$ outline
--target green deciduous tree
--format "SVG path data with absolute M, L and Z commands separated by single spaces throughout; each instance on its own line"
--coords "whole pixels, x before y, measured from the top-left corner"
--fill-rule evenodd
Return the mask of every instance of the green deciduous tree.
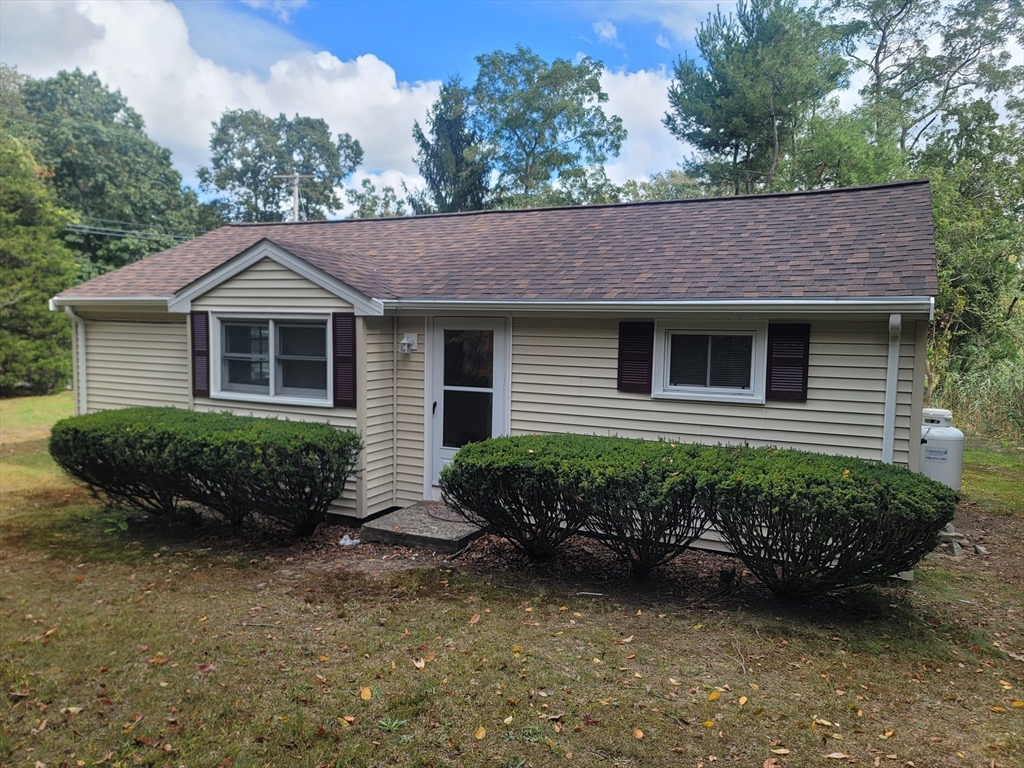
M 698 182 L 681 169 L 670 169 L 653 174 L 643 181 L 631 180 L 622 185 L 620 192 L 624 202 L 633 202 L 682 199 L 692 198 L 701 196 L 701 188 Z
M 960 110 L 933 139 L 920 158 L 918 170 L 931 178 L 936 229 L 936 247 L 939 270 L 939 290 L 933 334 L 932 375 L 939 381 L 944 373 L 1019 355 L 1024 339 L 1019 335 L 1019 307 L 1024 291 L 1024 134 L 1016 122 L 1000 122 L 990 103 L 980 100 Z
M 189 237 L 196 232 L 197 196 L 182 187 L 180 174 L 171 166 L 171 153 L 147 137 L 143 118 L 130 106 L 123 95 L 106 87 L 95 74 L 87 75 L 76 69 L 44 80 L 25 79 L 18 85 L 23 111 L 10 117 L 15 133 L 30 145 L 37 161 L 47 170 L 47 182 L 55 190 L 60 206 L 80 212 L 85 230 L 67 238 L 80 264 L 82 277 L 89 277 L 126 264 L 174 244 L 176 237 Z M 133 237 L 111 237 L 88 232 L 97 229 L 135 232 Z
M 948 4 L 933 0 L 834 0 L 835 15 L 845 23 L 851 58 L 870 75 L 860 92 L 863 100 L 861 107 L 871 117 L 878 133 L 894 132 L 903 151 L 921 149 L 930 130 L 942 124 L 942 117 L 982 95 L 990 99 L 996 92 L 1008 93 L 1024 82 L 1024 64 L 1015 60 L 1006 45 L 1015 40 L 1020 44 L 1024 33 L 1024 4 L 1019 0 L 962 0 Z
M 410 195 L 409 202 L 416 214 L 438 212 L 443 213 L 483 209 L 487 204 L 489 193 L 490 162 L 477 134 L 470 126 L 470 92 L 462 86 L 457 75 L 444 84 L 426 119 L 427 133 L 423 131 L 418 122 L 414 122 L 413 137 L 418 149 L 415 159 L 418 169 L 426 184 L 424 196 Z
M 599 84 L 604 65 L 585 56 L 576 64 L 560 58 L 548 63 L 525 47 L 517 46 L 513 53 L 499 51 L 477 57 L 479 72 L 473 91 L 476 127 L 488 148 L 499 175 L 499 190 L 508 205 L 531 205 L 530 199 L 567 172 L 578 174 L 578 169 L 603 164 L 608 157 L 616 157 L 627 134 L 620 117 L 606 115 L 602 106 L 609 99 Z
M 254 110 L 232 110 L 224 113 L 214 127 L 210 142 L 211 164 L 198 170 L 201 188 L 208 192 L 225 192 L 232 219 L 242 221 L 280 221 L 286 218 L 291 208 L 292 187 L 274 176 L 299 173 L 313 177 L 302 181 L 300 215 L 302 219 L 322 219 L 342 206 L 336 190 L 363 160 L 363 149 L 347 132 L 334 139 L 326 122 L 321 119 L 296 115 L 292 120 L 281 114 L 275 118 Z
M 376 187 L 369 178 L 364 178 L 358 189 L 352 188 L 346 190 L 346 195 L 348 202 L 354 209 L 348 217 L 357 219 L 398 217 L 406 215 L 406 201 L 399 198 L 394 188 L 390 186 L 384 186 L 379 193 Z
M 792 151 L 793 140 L 816 109 L 824 104 L 829 94 L 845 82 L 848 66 L 842 55 L 838 31 L 822 24 L 813 8 L 801 7 L 796 0 L 741 0 L 734 14 L 715 13 L 698 29 L 697 44 L 701 59 L 680 58 L 675 67 L 675 78 L 669 90 L 670 110 L 665 117 L 665 126 L 678 138 L 694 146 L 698 158 L 689 167 L 692 173 L 713 189 L 724 189 L 736 194 L 775 190 L 784 156 Z
M 47 300 L 73 283 L 77 272 L 75 260 L 61 239 L 61 231 L 70 216 L 57 206 L 54 194 L 40 178 L 42 172 L 22 142 L 7 135 L 0 135 L 0 258 L 0 395 L 48 393 L 68 381 L 71 371 L 69 323 L 65 315 L 49 311 Z

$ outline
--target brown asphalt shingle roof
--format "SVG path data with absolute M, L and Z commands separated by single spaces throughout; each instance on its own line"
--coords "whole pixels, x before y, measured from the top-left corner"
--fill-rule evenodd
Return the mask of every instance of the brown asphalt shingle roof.
M 265 238 L 371 297 L 380 299 L 661 300 L 773 298 L 843 298 L 935 295 L 937 287 L 932 211 L 927 180 L 864 187 L 785 194 L 514 211 L 491 211 L 405 218 L 237 225 L 225 227 L 63 292 L 63 298 L 169 296 Z

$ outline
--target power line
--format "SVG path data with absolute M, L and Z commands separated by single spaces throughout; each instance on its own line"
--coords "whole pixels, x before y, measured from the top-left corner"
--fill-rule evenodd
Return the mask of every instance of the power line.
M 90 235 L 166 242 L 170 240 L 176 243 L 182 243 L 193 238 L 190 236 L 166 234 L 106 227 L 101 227 L 78 224 L 69 224 L 65 226 L 65 230 L 73 233 Z

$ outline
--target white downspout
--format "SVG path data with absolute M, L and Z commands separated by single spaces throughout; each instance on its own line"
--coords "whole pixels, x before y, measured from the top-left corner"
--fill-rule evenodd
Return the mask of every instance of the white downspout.
M 893 460 L 894 449 L 897 391 L 899 358 L 901 335 L 901 314 L 890 314 L 889 323 L 889 339 L 884 410 L 883 442 L 882 449 L 882 462 L 891 464 Z
M 77 370 L 75 400 L 75 414 L 80 415 L 88 412 L 87 399 L 86 352 L 86 331 L 84 319 L 77 315 L 70 305 L 65 305 L 64 310 L 67 316 L 71 318 L 75 342 L 74 346 L 75 358 L 74 365 Z

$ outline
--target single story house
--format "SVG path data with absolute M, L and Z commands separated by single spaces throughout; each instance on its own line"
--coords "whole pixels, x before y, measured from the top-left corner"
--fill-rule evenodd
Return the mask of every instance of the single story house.
M 229 225 L 68 290 L 51 299 L 73 319 L 77 413 L 148 404 L 322 421 L 361 433 L 365 443 L 358 475 L 338 504 L 338 512 L 358 519 L 437 495 L 438 472 L 464 443 L 502 434 L 576 432 L 711 443 L 771 444 L 918 466 L 927 330 L 937 286 L 932 210 L 927 180 L 782 194 L 527 210 L 500 210 L 403 218 Z

